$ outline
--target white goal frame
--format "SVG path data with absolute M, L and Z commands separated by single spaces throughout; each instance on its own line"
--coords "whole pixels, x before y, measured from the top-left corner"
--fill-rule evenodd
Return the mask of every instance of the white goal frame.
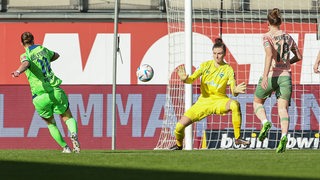
M 277 4 L 282 12 L 283 18 L 282 29 L 292 34 L 303 54 L 303 61 L 293 65 L 293 72 L 300 71 L 299 77 L 293 76 L 294 86 L 292 100 L 293 107 L 288 109 L 292 122 L 290 126 L 292 134 L 289 141 L 301 141 L 302 145 L 296 148 L 306 147 L 306 142 L 312 141 L 312 148 L 319 148 L 319 140 L 320 124 L 318 129 L 310 126 L 310 121 L 320 121 L 320 94 L 319 90 L 320 76 L 312 73 L 312 67 L 320 47 L 320 42 L 316 40 L 319 35 L 319 2 L 315 5 L 312 0 L 301 2 L 297 0 L 252 0 L 222 0 L 218 1 L 208 0 L 196 0 L 198 4 L 193 7 L 195 1 L 189 0 L 166 0 L 169 38 L 169 81 L 167 92 L 165 118 L 156 149 L 166 149 L 175 144 L 174 130 L 176 122 L 180 119 L 185 110 L 197 99 L 199 81 L 191 85 L 181 85 L 174 68 L 184 63 L 188 75 L 199 65 L 199 57 L 203 55 L 202 61 L 209 60 L 206 55 L 212 56 L 212 45 L 215 38 L 221 37 L 227 46 L 227 52 L 226 61 L 234 68 L 238 82 L 246 81 L 249 88 L 246 94 L 231 98 L 238 100 L 241 105 L 243 121 L 241 128 L 241 137 L 250 140 L 255 146 L 249 148 L 275 148 L 278 142 L 279 130 L 279 125 L 276 121 L 278 116 L 275 110 L 276 102 L 274 95 L 266 101 L 265 105 L 268 117 L 273 120 L 274 125 L 271 131 L 272 147 L 268 147 L 266 142 L 261 143 L 256 140 L 261 124 L 252 112 L 252 100 L 255 87 L 261 75 L 264 53 L 261 41 L 262 34 L 266 32 L 266 19 L 268 11 Z M 230 114 L 224 118 L 213 116 L 189 126 L 185 129 L 184 150 L 197 149 L 209 149 L 212 145 L 211 139 L 218 140 L 212 144 L 220 144 L 223 138 L 226 144 L 230 144 L 233 140 L 231 136 L 233 132 Z M 251 38 L 253 45 L 244 50 L 242 43 L 247 38 Z M 207 41 L 200 45 L 198 39 L 204 37 L 203 34 L 208 35 Z M 219 130 L 215 137 L 208 137 L 215 133 L 207 132 L 210 128 Z M 244 148 L 240 146 L 236 146 L 234 144 L 229 147 L 215 146 L 212 148 Z M 215 3 L 214 8 L 206 7 L 205 3 Z M 209 14 L 202 13 L 201 8 L 209 9 Z M 196 54 L 203 49 L 209 54 Z M 307 102 L 309 96 L 313 98 L 311 104 Z M 247 49 L 253 49 L 251 54 L 246 53 Z M 175 7 L 169 7 L 168 3 L 172 3 Z M 238 1 L 243 4 L 231 4 Z M 308 118 L 306 114 L 311 115 L 313 119 Z M 169 9 L 178 12 L 173 14 Z M 292 149 L 297 146 L 287 146 Z M 213 123 L 209 125 L 202 125 L 206 123 Z M 311 132 L 307 129 L 316 130 Z M 307 135 L 307 139 L 303 139 Z

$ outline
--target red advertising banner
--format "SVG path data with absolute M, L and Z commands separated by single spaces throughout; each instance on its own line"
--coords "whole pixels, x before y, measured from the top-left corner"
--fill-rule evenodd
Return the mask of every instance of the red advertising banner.
M 162 126 L 166 102 L 166 86 L 160 85 L 122 85 L 117 88 L 116 103 L 116 149 L 153 149 L 156 145 Z M 5 149 L 20 148 L 24 149 L 51 148 L 58 148 L 57 145 L 51 137 L 45 123 L 34 110 L 28 85 L 14 85 L 0 86 L 0 87 L 0 148 Z M 112 127 L 112 86 L 79 86 L 67 85 L 62 87 L 68 95 L 71 110 L 78 123 L 79 129 L 79 137 L 83 149 L 111 149 Z M 319 86 L 305 86 L 304 91 L 296 91 L 293 95 L 289 112 L 297 112 L 297 114 L 290 113 L 290 130 L 301 131 L 318 131 L 320 122 L 320 105 Z M 243 116 L 242 125 L 242 129 L 260 129 L 260 124 L 254 114 L 252 105 L 253 99 L 253 86 L 248 86 L 249 91 L 245 94 L 241 94 L 237 99 L 240 103 Z M 220 124 L 213 125 L 211 117 L 203 121 L 207 122 L 206 129 L 232 129 L 232 123 L 227 123 L 230 118 L 229 114 L 223 117 Z M 266 109 L 267 114 L 277 114 L 276 98 L 272 97 L 266 103 L 272 105 Z M 70 143 L 66 126 L 60 121 L 59 116 L 54 116 L 57 124 L 66 140 Z M 279 121 L 278 116 L 271 116 L 271 120 L 275 126 Z M 294 90 L 302 88 L 294 86 Z M 276 126 L 274 128 L 281 128 Z
M 146 86 L 142 85 L 133 85 L 129 86 L 120 86 L 117 88 L 116 103 L 117 114 L 116 137 L 116 149 L 153 149 L 156 145 L 161 128 L 164 116 L 165 98 L 165 86 L 153 85 Z M 51 137 L 44 121 L 38 115 L 33 106 L 29 86 L 25 85 L 12 85 L 8 86 L 0 86 L 0 149 L 24 148 L 28 149 L 41 148 L 58 148 L 58 146 Z M 70 109 L 78 123 L 79 131 L 79 139 L 83 149 L 111 149 L 112 125 L 112 86 L 63 86 L 69 98 L 70 105 Z M 59 116 L 54 116 L 57 124 L 66 140 L 70 143 L 66 126 L 59 118 Z
M 20 35 L 25 31 L 31 31 L 35 36 L 35 44 L 42 44 L 50 49 L 59 53 L 60 57 L 52 66 L 53 70 L 62 79 L 64 84 L 89 84 L 93 85 L 102 84 L 112 84 L 113 42 L 113 23 L 109 22 L 81 22 L 73 23 L 69 22 L 49 23 L 31 23 L 0 23 L 0 47 L 1 51 L 0 62 L 0 84 L 28 84 L 25 78 L 14 79 L 9 76 L 10 72 L 16 69 L 19 64 L 19 55 L 25 51 L 20 42 Z M 167 84 L 169 75 L 168 67 L 169 57 L 169 38 L 167 30 L 167 23 L 163 22 L 124 22 L 119 24 L 119 47 L 122 53 L 118 55 L 117 80 L 117 84 L 140 84 L 136 77 L 136 70 L 139 65 L 143 63 L 148 63 L 154 68 L 155 74 L 154 78 L 146 84 Z M 262 34 L 267 31 L 267 23 L 235 23 L 230 22 L 224 23 L 223 34 L 223 38 L 228 48 L 227 53 L 226 60 L 235 70 L 238 81 L 244 81 L 248 84 L 256 84 L 263 71 L 264 52 L 262 44 Z M 315 84 L 316 80 L 320 80 L 317 74 L 312 73 L 312 64 L 315 60 L 320 47 L 319 41 L 316 40 L 316 24 L 300 23 L 285 23 L 281 26 L 294 38 L 303 54 L 303 60 L 293 66 L 293 84 Z M 195 28 L 194 40 L 194 44 L 207 47 L 205 59 L 197 59 L 199 53 L 204 54 L 203 52 L 194 52 L 194 59 L 200 61 L 208 60 L 212 58 L 211 50 L 213 38 L 217 37 L 219 33 L 219 28 L 214 28 L 209 32 L 201 31 L 201 28 Z M 218 27 L 218 24 L 213 23 L 207 24 L 213 27 Z M 207 40 L 207 43 L 203 43 L 202 40 Z M 174 33 L 170 36 L 178 35 Z M 193 65 L 197 67 L 198 63 Z M 265 31 L 261 30 L 265 27 Z
M 0 149 L 22 149 L 59 148 L 50 136 L 46 126 L 34 109 L 28 83 L 24 75 L 18 78 L 12 78 L 9 74 L 19 66 L 19 55 L 25 51 L 20 42 L 20 35 L 25 31 L 31 31 L 35 36 L 35 43 L 43 45 L 59 53 L 61 57 L 51 65 L 55 74 L 63 80 L 63 87 L 68 95 L 70 103 L 70 108 L 79 126 L 79 138 L 83 149 L 111 149 L 112 121 L 112 85 L 113 35 L 113 23 L 109 22 L 58 22 L 34 23 L 0 23 L 0 47 L 1 51 L 0 62 Z M 120 47 L 122 59 L 118 56 L 117 81 L 118 86 L 116 99 L 117 109 L 117 126 L 116 149 L 152 149 L 156 146 L 162 126 L 166 101 L 166 89 L 169 75 L 168 68 L 169 54 L 167 26 L 166 22 L 124 22 L 119 24 Z M 316 40 L 316 24 L 297 23 L 291 24 L 287 23 L 286 30 L 292 34 L 303 54 L 303 60 L 293 66 L 293 73 L 294 92 L 289 112 L 297 112 L 297 114 L 292 114 L 290 128 L 297 130 L 319 130 L 320 114 L 319 106 L 320 94 L 319 85 L 320 79 L 318 74 L 312 73 L 312 65 L 320 48 L 320 44 Z M 262 36 L 261 27 L 267 25 L 259 23 L 224 23 L 228 28 L 223 28 L 223 38 L 228 48 L 227 60 L 235 70 L 237 79 L 248 84 L 248 94 L 240 95 L 237 99 L 241 105 L 243 117 L 242 129 L 258 129 L 259 124 L 253 114 L 252 105 L 254 87 L 262 71 L 264 52 L 260 41 Z M 153 79 L 147 83 L 138 82 L 135 72 L 140 63 L 148 63 L 154 68 L 155 72 Z M 195 40 L 210 37 L 205 33 L 219 34 L 219 28 L 209 32 L 203 32 L 199 29 L 194 29 L 197 33 Z M 70 144 L 66 127 L 59 119 L 59 115 L 55 117 L 57 124 Z M 270 98 L 268 113 L 275 114 L 277 110 L 274 98 Z M 216 129 L 215 125 L 208 124 L 207 129 Z M 272 122 L 278 122 L 277 117 L 272 117 Z M 227 120 L 228 116 L 224 116 L 222 121 Z M 211 40 L 208 49 L 211 50 Z M 246 53 L 249 48 L 252 53 Z M 211 51 L 209 51 L 209 58 L 211 58 Z
M 23 77 L 15 80 L 8 75 L 20 65 L 20 56 L 24 51 L 20 38 L 21 34 L 26 31 L 30 31 L 35 35 L 35 44 L 43 44 L 49 48 L 59 53 L 60 55 L 59 61 L 61 61 L 65 73 L 59 73 L 61 78 L 64 80 L 63 76 L 73 71 L 74 75 L 73 80 L 77 82 L 77 76 L 83 71 L 87 71 L 88 81 L 94 82 L 93 78 L 98 78 L 102 79 L 108 68 L 112 68 L 112 59 L 114 26 L 112 22 L 106 23 L 88 23 L 90 22 L 78 23 L 67 22 L 65 23 L 0 23 L 0 47 L 1 51 L 0 62 L 0 84 L 27 84 L 27 80 Z M 126 84 L 137 84 L 137 79 L 135 75 L 137 67 L 139 66 L 143 57 L 150 47 L 159 39 L 167 34 L 167 23 L 137 22 L 127 22 L 119 24 L 120 47 L 123 54 L 123 63 L 119 60 L 119 67 L 123 64 L 128 66 L 125 75 L 130 78 Z M 98 70 L 99 64 L 95 61 L 108 61 L 105 65 L 104 70 L 99 72 L 101 76 L 97 77 L 92 76 Z M 95 69 L 90 70 L 86 70 L 86 66 L 88 65 L 88 61 L 92 62 L 96 65 Z M 78 65 L 80 68 L 78 71 Z

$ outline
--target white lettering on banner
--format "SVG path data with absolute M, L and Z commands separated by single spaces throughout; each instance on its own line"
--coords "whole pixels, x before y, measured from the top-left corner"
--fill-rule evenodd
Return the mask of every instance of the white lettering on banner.
M 166 94 L 157 94 L 155 101 L 154 100 L 154 105 L 151 112 L 146 129 L 145 134 L 144 132 L 144 137 L 154 137 L 156 129 L 162 127 L 163 121 L 164 120 L 160 119 L 161 115 L 161 109 L 165 110 L 164 109 L 164 103 L 166 100 Z
M 81 125 L 85 126 L 89 125 L 89 121 L 91 118 L 92 111 L 93 113 L 93 118 L 92 116 L 93 122 L 93 129 L 94 129 L 93 133 L 93 137 L 102 137 L 103 135 L 103 94 L 89 94 L 88 101 L 86 108 L 85 110 L 85 108 L 82 95 L 80 94 L 69 94 L 70 110 L 72 113 L 74 117 L 78 122 L 79 125 L 81 121 Z M 81 117 L 77 117 L 79 113 Z
M 221 139 L 221 143 L 219 148 L 227 149 L 232 148 L 236 148 L 236 149 L 240 148 L 244 148 L 247 146 L 241 145 L 236 145 L 234 142 L 234 138 L 228 137 L 228 134 L 222 134 Z M 262 144 L 262 142 L 257 140 L 257 138 L 247 138 L 245 139 L 251 142 L 249 148 L 266 148 L 268 147 L 268 143 L 267 138 Z
M 141 94 L 128 94 L 128 95 L 125 101 L 121 94 L 117 94 L 116 98 L 117 112 L 117 119 L 119 119 L 120 125 L 117 129 L 127 126 L 131 128 L 132 137 L 154 137 L 157 129 L 162 127 L 162 122 L 161 115 L 165 107 L 166 99 L 166 94 L 156 94 L 155 99 L 151 100 L 153 104 L 149 114 L 144 113 L 144 102 Z M 78 122 L 78 126 L 88 126 L 92 127 L 93 137 L 104 137 L 103 130 L 106 130 L 105 137 L 111 137 L 112 133 L 112 94 L 89 94 L 86 103 L 85 102 L 82 94 L 69 94 L 70 109 L 75 118 Z M 294 128 L 301 123 L 305 125 L 299 128 L 302 130 L 311 130 L 311 114 L 313 114 L 319 124 L 320 121 L 320 109 L 318 101 L 313 94 L 301 94 L 301 105 L 304 109 L 298 111 L 302 114 L 297 114 L 298 110 L 297 109 L 296 103 L 293 98 L 289 108 L 290 120 L 290 129 L 296 129 Z M 30 127 L 20 128 L 4 127 L 5 122 L 4 117 L 4 95 L 0 93 L 0 137 L 24 137 L 24 130 L 27 128 L 27 137 L 37 137 L 40 129 L 43 128 L 48 128 L 46 124 L 38 115 L 35 110 L 30 125 Z M 250 112 L 246 109 L 247 104 L 252 104 L 253 98 L 253 94 L 241 94 L 236 98 L 241 105 L 243 117 L 243 124 L 242 129 L 246 129 L 246 114 Z M 271 114 L 276 102 L 277 101 L 274 95 L 266 100 L 265 104 L 267 104 L 266 109 L 267 114 Z M 55 119 L 58 127 L 61 131 L 62 135 L 65 136 L 64 132 L 67 132 L 62 123 L 59 116 L 55 114 Z M 307 142 L 312 140 L 297 139 L 296 143 L 300 146 L 306 146 Z M 142 119 L 147 119 L 146 127 L 143 130 Z M 228 147 L 229 139 L 224 139 L 224 146 Z M 174 109 L 168 109 L 174 116 L 175 112 Z M 272 127 L 272 130 L 279 130 L 275 127 Z M 314 143 L 320 143 L 315 138 Z M 257 147 L 261 147 L 261 145 L 257 143 Z M 104 116 L 107 116 L 106 120 L 104 120 Z M 143 118 L 142 115 L 148 116 Z M 128 122 L 132 119 L 132 123 Z M 300 120 L 298 124 L 298 119 Z
M 222 134 L 221 143 L 221 148 L 228 148 L 232 147 L 233 142 L 232 138 L 228 137 L 227 134 Z
M 304 148 L 313 148 L 317 149 L 319 145 L 319 138 L 313 138 L 309 137 L 311 138 L 306 137 L 300 138 L 302 137 L 291 137 L 291 134 L 288 134 L 288 141 L 287 148 L 292 148 L 296 147 L 301 149 Z M 313 143 L 313 147 L 312 145 Z
M 142 112 L 143 110 L 142 107 L 142 95 L 140 94 L 128 94 L 127 105 L 126 103 L 126 108 L 124 111 L 123 106 L 122 99 L 120 94 L 116 94 L 116 103 L 118 110 L 120 122 L 121 125 L 127 125 L 129 120 L 130 110 L 132 110 L 132 137 L 141 137 Z M 111 137 L 112 135 L 112 94 L 108 94 L 107 107 L 107 137 Z
M 54 34 L 46 33 L 43 44 L 50 49 L 59 53 L 60 54 L 60 58 L 52 64 L 52 68 L 57 75 L 63 80 L 63 84 L 112 84 L 113 76 L 112 72 L 113 64 L 113 33 L 105 34 L 97 34 L 89 55 L 84 68 L 82 65 L 82 61 L 79 41 L 79 35 L 76 33 L 58 33 Z M 117 67 L 117 84 L 130 84 L 131 51 L 130 34 L 118 34 L 121 38 L 121 43 L 119 44 L 121 51 L 121 55 L 123 59 L 123 63 L 121 63 L 120 54 L 118 58 Z
M 315 138 L 303 138 L 299 137 L 295 139 L 297 139 L 297 146 L 300 148 L 307 147 L 305 148 L 310 148 L 312 143 L 314 139 Z
M 250 148 L 255 148 L 253 147 L 262 148 L 267 148 L 268 146 L 268 138 L 267 138 L 262 142 L 256 138 L 250 138 L 251 144 L 250 143 Z
M 50 49 L 59 52 L 61 56 L 58 61 L 52 64 L 52 68 L 63 80 L 63 84 L 112 84 L 113 42 L 113 33 L 98 33 L 92 46 L 88 59 L 83 60 L 81 54 L 79 40 L 79 35 L 76 33 L 46 33 L 44 41 L 44 45 Z M 239 65 L 250 64 L 249 84 L 257 84 L 258 81 L 263 71 L 264 63 L 264 50 L 262 44 L 262 34 L 224 34 L 224 39 L 229 51 L 235 59 Z M 173 72 L 176 67 L 168 66 L 169 58 L 168 35 L 165 35 L 153 43 L 144 55 L 141 64 L 145 63 L 150 65 L 154 68 L 155 74 L 152 80 L 143 84 L 168 84 L 168 72 Z M 320 80 L 320 76 L 312 72 L 312 65 L 315 61 L 320 46 L 320 42 L 315 39 L 316 33 L 305 34 L 304 41 L 303 57 L 301 73 L 300 84 L 319 84 Z M 131 68 L 131 34 L 120 34 L 121 40 L 120 46 L 122 58 L 124 62 L 120 63 L 120 56 L 118 57 L 117 70 L 117 84 L 131 84 Z M 193 33 L 193 41 L 196 45 L 193 49 L 193 66 L 198 67 L 201 62 L 212 59 L 212 41 L 208 36 L 198 33 Z M 173 33 L 170 38 L 179 40 L 177 46 L 183 44 L 183 33 Z M 172 58 L 183 59 L 180 53 L 172 54 Z M 296 43 L 298 44 L 299 34 L 291 34 Z M 83 68 L 82 62 L 87 62 Z M 137 81 L 138 84 L 142 83 Z
M 27 137 L 37 137 L 38 135 L 39 130 L 42 128 L 47 129 L 47 125 L 44 120 L 40 117 L 36 111 L 35 111 L 32 119 L 30 127 L 27 134 Z M 60 117 L 57 115 L 54 116 L 54 117 L 56 124 L 60 131 L 62 136 L 66 136 L 65 135 L 62 124 L 61 123 Z
M 306 148 L 311 148 L 318 149 L 319 145 L 319 138 L 305 137 L 292 137 L 291 134 L 288 134 L 288 138 L 287 149 L 297 148 L 301 149 Z M 238 145 L 234 144 L 233 138 L 227 136 L 229 135 L 226 134 L 222 134 L 221 136 L 221 140 L 220 147 L 216 147 L 219 148 L 227 149 L 232 148 L 244 148 L 246 147 L 242 145 Z M 251 148 L 253 149 L 257 148 L 257 149 L 261 148 L 265 149 L 268 148 L 269 144 L 269 139 L 267 138 L 262 142 L 257 139 L 258 138 L 254 138 L 250 137 L 252 138 L 246 138 L 247 141 L 248 139 L 251 143 L 249 147 L 247 148 Z M 273 138 L 272 141 L 275 141 Z
M 4 125 L 4 95 L 2 94 L 0 94 L 0 137 L 24 137 L 24 128 L 5 128 Z

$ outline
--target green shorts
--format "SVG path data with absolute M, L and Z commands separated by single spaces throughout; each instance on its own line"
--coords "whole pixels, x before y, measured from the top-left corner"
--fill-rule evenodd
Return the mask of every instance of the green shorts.
M 259 79 L 259 82 L 256 88 L 255 95 L 257 97 L 261 99 L 265 99 L 271 96 L 274 91 L 277 98 L 281 98 L 286 100 L 290 103 L 292 91 L 292 83 L 291 76 L 280 76 L 278 77 L 269 77 L 268 80 L 268 86 L 266 90 L 261 87 L 262 78 Z
M 55 87 L 53 91 L 48 93 L 44 93 L 40 95 L 38 95 L 33 98 L 33 102 L 34 106 L 40 117 L 47 118 L 51 117 L 54 114 L 63 114 L 67 109 L 69 105 L 68 99 L 63 89 L 56 87 Z
M 204 97 L 200 96 L 196 103 L 191 106 L 183 115 L 191 119 L 192 122 L 200 121 L 202 119 L 210 115 L 214 114 L 221 115 L 225 115 L 229 110 L 226 109 L 226 105 L 231 99 L 228 97 Z

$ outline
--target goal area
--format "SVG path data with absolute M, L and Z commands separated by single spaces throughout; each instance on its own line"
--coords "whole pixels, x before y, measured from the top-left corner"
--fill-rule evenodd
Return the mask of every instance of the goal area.
M 190 0 L 192 4 L 192 40 L 192 63 L 192 72 L 203 62 L 212 59 L 212 47 L 215 38 L 221 37 L 227 47 L 225 61 L 233 67 L 238 84 L 244 81 L 247 85 L 247 92 L 233 98 L 229 89 L 227 91 L 229 96 L 240 103 L 242 115 L 241 138 L 251 141 L 251 146 L 245 147 L 234 143 L 231 112 L 223 116 L 211 115 L 191 125 L 192 131 L 185 133 L 191 137 L 192 147 L 184 149 L 237 149 L 241 148 L 254 149 L 275 149 L 279 142 L 281 134 L 280 122 L 277 110 L 277 100 L 274 94 L 266 100 L 264 105 L 268 119 L 272 122 L 273 126 L 269 132 L 267 138 L 261 143 L 257 138 L 261 128 L 261 121 L 254 115 L 253 104 L 254 92 L 257 84 L 263 72 L 265 52 L 262 43 L 262 35 L 268 31 L 267 20 L 267 13 L 274 8 L 280 8 L 282 15 L 282 23 L 280 28 L 290 34 L 298 45 L 303 57 L 302 61 L 292 65 L 292 75 L 293 91 L 289 109 L 290 120 L 287 149 L 296 149 L 306 148 L 319 149 L 320 113 L 320 74 L 313 73 L 313 66 L 320 49 L 319 30 L 319 0 L 209 0 Z M 185 35 L 186 30 L 185 21 L 185 4 L 188 0 L 166 0 L 166 4 L 169 44 L 169 75 L 166 95 L 165 116 L 156 149 L 167 149 L 175 144 L 174 128 L 177 122 L 186 111 L 185 92 L 185 86 L 180 80 L 175 71 L 178 66 L 186 63 L 185 55 L 188 51 L 185 47 L 186 42 Z M 192 102 L 195 102 L 200 94 L 200 78 L 192 84 L 191 92 Z

